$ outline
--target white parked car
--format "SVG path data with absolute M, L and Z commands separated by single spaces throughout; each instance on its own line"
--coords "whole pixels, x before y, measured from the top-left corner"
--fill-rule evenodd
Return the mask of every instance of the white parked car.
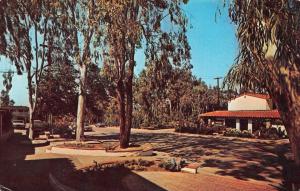
M 45 128 L 47 125 L 47 123 L 40 120 L 34 120 L 34 128 Z
M 25 128 L 25 124 L 24 120 L 13 120 L 12 123 L 13 127 L 16 128 Z

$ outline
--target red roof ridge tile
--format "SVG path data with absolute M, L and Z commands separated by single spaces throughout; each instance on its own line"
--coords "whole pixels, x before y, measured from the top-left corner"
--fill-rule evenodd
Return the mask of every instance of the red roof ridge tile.
M 280 117 L 278 110 L 248 110 L 230 111 L 222 111 L 218 110 L 220 111 L 207 112 L 207 113 L 200 114 L 200 117 L 221 117 L 228 118 L 232 117 L 239 118 L 237 117 L 244 118 L 270 118 L 279 119 Z
M 249 96 L 260 98 L 263 99 L 270 99 L 270 96 L 268 94 L 256 93 L 247 92 L 242 94 L 241 94 L 237 97 L 246 96 L 244 95 Z

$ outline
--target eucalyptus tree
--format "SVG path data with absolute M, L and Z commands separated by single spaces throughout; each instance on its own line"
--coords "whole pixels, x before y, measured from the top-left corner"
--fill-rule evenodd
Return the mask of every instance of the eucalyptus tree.
M 7 71 L 9 72 L 3 73 L 2 78 L 3 76 L 3 85 L 4 89 L 1 91 L 0 100 L 0 105 L 3 106 L 7 106 L 14 105 L 14 101 L 10 99 L 10 98 L 9 94 L 12 87 L 12 83 L 13 73 L 12 71 Z
M 296 0 L 288 0 L 284 1 L 278 0 L 275 1 L 267 0 L 262 1 L 250 0 L 243 1 L 235 0 L 229 2 L 229 11 L 231 19 L 237 26 L 237 36 L 239 41 L 240 49 L 239 55 L 236 63 L 228 73 L 227 82 L 233 86 L 239 84 L 250 89 L 254 89 L 258 87 L 263 88 L 268 92 L 275 103 L 279 111 L 284 124 L 288 133 L 294 158 L 296 165 L 300 166 L 300 84 L 300 2 Z
M 156 66 L 156 69 L 165 64 L 174 65 L 179 65 L 189 60 L 189 49 L 186 36 L 187 20 L 181 9 L 182 4 L 182 0 L 173 0 L 169 1 L 165 0 L 154 1 L 132 0 L 117 1 L 107 2 L 106 6 L 107 13 L 105 18 L 106 22 L 107 36 L 106 41 L 107 47 L 105 51 L 105 70 L 109 72 L 112 79 L 115 83 L 117 93 L 119 109 L 120 131 L 120 147 L 128 147 L 130 138 L 130 132 L 132 125 L 133 97 L 133 90 L 132 92 L 136 48 L 144 47 L 147 59 L 147 63 L 151 63 Z
M 15 65 L 20 75 L 23 72 L 27 75 L 27 80 L 29 103 L 29 138 L 33 139 L 33 122 L 35 112 L 37 105 L 39 93 L 39 85 L 42 72 L 47 66 L 46 61 L 46 47 L 44 45 L 50 41 L 49 31 L 51 30 L 51 24 L 49 15 L 50 5 L 48 1 L 29 1 L 13 0 L 11 1 L 1 1 L 2 5 L 3 11 L 1 16 L 3 20 L 1 22 L 2 27 L 1 34 L 1 54 L 10 59 Z
M 48 115 L 55 115 L 57 116 L 69 114 L 72 116 L 76 116 L 77 102 L 77 92 L 78 86 L 76 80 L 78 77 L 78 71 L 74 67 L 74 63 L 69 60 L 66 54 L 63 53 L 59 50 L 55 50 L 49 55 L 51 58 L 51 65 L 43 71 L 42 76 L 39 87 L 40 90 L 38 107 L 37 110 L 37 115 L 43 116 Z
M 101 38 L 101 26 L 100 22 L 102 17 L 102 1 L 90 0 L 56 0 L 51 3 L 56 7 L 57 12 L 56 17 L 60 29 L 63 34 L 63 38 L 61 40 L 66 42 L 67 46 L 65 50 L 69 56 L 70 59 L 76 63 L 76 66 L 79 71 L 79 77 L 77 116 L 77 121 L 76 140 L 80 142 L 83 138 L 84 130 L 85 111 L 86 105 L 87 83 L 87 75 L 88 66 L 92 63 L 96 63 L 98 57 L 97 50 L 96 42 L 96 38 Z

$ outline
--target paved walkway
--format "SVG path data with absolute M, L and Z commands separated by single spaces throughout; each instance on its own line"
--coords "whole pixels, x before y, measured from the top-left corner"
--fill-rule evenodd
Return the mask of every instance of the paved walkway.
M 116 177 L 114 181 L 121 182 L 123 186 L 121 190 L 139 191 L 158 190 L 167 190 L 178 191 L 185 190 L 189 191 L 214 190 L 234 191 L 239 190 L 247 191 L 262 190 L 276 190 L 276 187 L 282 182 L 280 161 L 276 154 L 286 145 L 285 141 L 259 141 L 218 137 L 180 134 L 175 133 L 171 130 L 161 130 L 157 131 L 149 130 L 133 130 L 132 141 L 138 143 L 150 142 L 154 144 L 156 149 L 169 155 L 176 157 L 201 159 L 202 165 L 201 171 L 198 175 L 184 173 L 164 172 L 127 172 L 122 175 Z M 119 157 L 114 158 L 110 157 L 98 157 L 74 156 L 51 154 L 45 153 L 46 147 L 36 147 L 20 145 L 20 141 L 26 138 L 20 134 L 16 134 L 12 140 L 4 145 L 0 145 L 0 184 L 15 190 L 39 190 L 48 191 L 52 190 L 48 180 L 50 172 L 61 171 L 62 173 L 73 172 L 77 172 L 78 170 L 91 165 L 96 161 L 102 163 L 111 161 L 137 159 L 136 157 L 129 158 Z M 87 137 L 99 139 L 115 139 L 118 135 L 118 128 L 101 128 L 91 133 L 87 133 Z M 79 177 L 76 183 L 78 190 L 90 190 L 80 185 L 83 177 L 89 177 L 85 174 L 77 173 Z M 112 185 L 102 183 L 110 187 L 110 189 L 103 188 L 98 190 L 119 190 Z M 163 156 L 159 155 L 147 159 L 154 160 Z
M 233 178 L 227 177 L 223 177 L 207 173 L 193 174 L 184 173 L 164 172 L 149 172 L 145 171 L 143 172 L 136 172 L 136 174 L 153 183 L 159 187 L 156 187 L 157 190 L 184 191 L 244 191 L 270 191 L 277 190 L 273 186 L 255 181 L 248 181 L 238 180 Z M 155 190 L 155 188 L 148 187 L 141 182 L 137 181 L 135 176 L 130 175 L 125 177 L 123 181 L 127 181 L 126 185 L 132 190 L 148 191 Z

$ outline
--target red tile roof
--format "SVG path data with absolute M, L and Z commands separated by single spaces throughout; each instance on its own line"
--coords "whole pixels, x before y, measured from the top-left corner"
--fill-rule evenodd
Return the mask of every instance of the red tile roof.
M 245 96 L 245 95 L 259 98 L 264 99 L 270 99 L 270 96 L 267 94 L 252 93 L 242 93 L 244 94 L 239 94 L 241 95 L 237 96 L 237 98 L 240 97 Z
M 280 117 L 278 110 L 268 110 L 264 111 L 263 110 L 259 111 L 217 111 L 200 114 L 200 117 L 216 117 L 233 118 L 268 118 L 279 119 Z

